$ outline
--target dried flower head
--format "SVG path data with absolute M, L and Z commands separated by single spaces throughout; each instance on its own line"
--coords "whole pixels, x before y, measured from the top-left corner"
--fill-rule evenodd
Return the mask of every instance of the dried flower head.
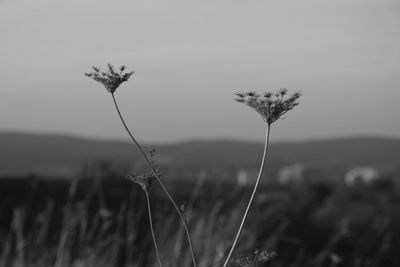
M 249 255 L 243 256 L 241 256 L 232 260 L 235 263 L 239 266 L 244 267 L 262 266 L 265 262 L 269 261 L 277 255 L 276 252 L 266 249 L 261 249 L 263 250 L 256 249 L 254 252 Z
M 152 184 L 154 179 L 156 178 L 154 174 L 155 173 L 143 174 L 138 174 L 133 171 L 131 171 L 127 174 L 127 178 L 131 180 L 135 183 L 141 186 L 142 188 L 145 192 L 149 192 L 149 190 Z
M 266 92 L 263 94 L 259 94 L 255 92 L 251 91 L 246 93 L 235 93 L 236 97 L 235 100 L 238 102 L 243 103 L 247 105 L 252 108 L 259 113 L 262 117 L 269 125 L 281 118 L 287 112 L 292 109 L 300 103 L 296 102 L 301 95 L 300 91 L 288 96 L 288 91 L 286 88 L 282 88 L 274 94 L 270 92 Z
M 126 66 L 124 65 L 121 66 L 117 72 L 114 67 L 114 66 L 109 63 L 108 64 L 108 72 L 103 72 L 97 67 L 92 67 L 94 71 L 89 73 L 85 73 L 85 76 L 89 77 L 93 79 L 98 82 L 102 83 L 105 87 L 110 93 L 114 93 L 117 88 L 124 82 L 128 80 L 134 72 L 123 72 L 126 70 Z
M 152 184 L 153 180 L 157 178 L 156 175 L 161 178 L 161 171 L 159 170 L 157 165 L 154 159 L 154 157 L 156 150 L 154 149 L 150 149 L 147 156 L 153 170 L 150 173 L 146 174 L 138 174 L 132 170 L 127 174 L 127 178 L 131 180 L 141 186 L 144 191 L 148 192 Z

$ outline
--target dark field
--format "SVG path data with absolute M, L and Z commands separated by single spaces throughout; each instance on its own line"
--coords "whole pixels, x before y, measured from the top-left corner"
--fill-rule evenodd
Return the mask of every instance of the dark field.
M 122 174 L 109 172 L 98 175 L 85 174 L 74 180 L 51 180 L 33 176 L 27 177 L 3 177 L 0 182 L 0 266 L 157 266 L 149 229 L 144 192 L 135 184 L 122 178 Z M 368 185 L 361 184 L 349 187 L 339 182 L 305 182 L 282 186 L 271 184 L 262 188 L 251 211 L 234 256 L 250 254 L 257 248 L 266 248 L 276 251 L 277 256 L 264 266 L 400 266 L 400 187 L 394 182 L 400 177 L 386 177 Z M 221 266 L 238 227 L 239 221 L 250 193 L 250 189 L 205 178 L 195 182 L 165 181 L 178 203 L 186 203 L 189 224 L 197 255 L 199 266 Z M 156 237 L 159 242 L 163 263 L 167 266 L 190 266 L 190 256 L 182 227 L 175 212 L 157 184 L 153 185 L 150 192 L 152 200 Z

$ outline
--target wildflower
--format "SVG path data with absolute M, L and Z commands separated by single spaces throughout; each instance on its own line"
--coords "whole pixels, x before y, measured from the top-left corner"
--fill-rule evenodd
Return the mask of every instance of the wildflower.
M 153 173 L 145 174 L 138 174 L 133 171 L 131 171 L 127 174 L 127 178 L 131 180 L 135 183 L 141 186 L 142 188 L 145 192 L 149 192 L 149 190 L 152 184 L 154 179 L 156 178 L 154 174 Z
M 114 66 L 109 63 L 108 64 L 108 72 L 102 72 L 99 68 L 94 66 L 92 67 L 94 71 L 89 73 L 85 73 L 85 76 L 89 77 L 98 82 L 102 83 L 109 92 L 113 94 L 118 87 L 124 82 L 128 80 L 134 72 L 123 72 L 127 69 L 125 65 L 122 65 L 119 69 L 119 73 L 115 70 Z
M 270 125 L 282 117 L 286 113 L 293 108 L 299 104 L 297 101 L 301 94 L 299 91 L 287 97 L 288 91 L 286 88 L 281 88 L 278 92 L 274 94 L 270 92 L 266 92 L 262 95 L 252 91 L 245 93 L 241 93 L 239 92 L 235 94 L 236 96 L 235 100 L 238 102 L 243 103 L 247 105 L 252 108 L 260 114 L 264 121 Z
M 146 197 L 147 208 L 149 217 L 149 222 L 151 234 L 155 249 L 157 257 L 157 259 L 159 267 L 163 267 L 161 260 L 155 235 L 153 227 L 152 214 L 151 209 L 151 205 L 149 195 L 149 190 L 153 182 L 153 180 L 157 178 L 154 173 L 137 175 L 134 171 L 132 171 L 128 173 L 127 178 L 131 180 L 141 186 L 145 193 Z
M 157 176 L 161 178 L 161 172 L 158 168 L 157 164 L 153 158 L 155 154 L 155 149 L 152 149 L 148 151 L 148 158 L 150 163 L 152 167 L 152 172 L 151 172 L 147 174 L 140 174 L 140 175 L 133 171 L 131 171 L 127 174 L 127 178 L 131 180 L 142 187 L 142 188 L 145 192 L 149 192 L 149 190 L 152 184 L 154 179 L 157 179 Z
M 92 67 L 95 72 L 85 73 L 86 76 L 91 78 L 98 82 L 102 83 L 107 90 L 111 94 L 116 110 L 121 121 L 130 138 L 137 147 L 140 153 L 152 171 L 152 173 L 139 175 L 133 172 L 128 173 L 127 178 L 140 185 L 145 192 L 148 208 L 149 220 L 152 236 L 156 251 L 159 264 L 162 267 L 155 238 L 152 224 L 150 203 L 148 191 L 154 179 L 158 181 L 168 198 L 174 207 L 180 218 L 185 230 L 189 245 L 193 266 L 196 267 L 195 255 L 187 223 L 185 218 L 175 201 L 172 197 L 161 179 L 161 173 L 158 169 L 156 162 L 152 158 L 154 154 L 154 150 L 150 151 L 148 155 L 146 154 L 141 146 L 135 138 L 125 122 L 114 94 L 116 90 L 123 82 L 128 81 L 134 72 L 125 72 L 127 66 L 123 65 L 116 71 L 114 67 L 110 64 L 108 64 L 108 72 L 101 71 L 100 68 Z
M 238 102 L 246 104 L 260 114 L 263 119 L 267 124 L 265 137 L 264 150 L 258 176 L 248 203 L 232 245 L 227 257 L 224 263 L 223 267 L 227 267 L 239 239 L 248 214 L 251 206 L 253 202 L 259 186 L 263 172 L 269 145 L 270 133 L 271 124 L 281 118 L 286 113 L 298 105 L 297 99 L 302 95 L 299 91 L 287 97 L 288 90 L 284 87 L 274 94 L 270 92 L 266 92 L 263 94 L 259 94 L 253 91 L 245 93 L 237 92 L 235 100 Z M 258 259 L 260 257 L 267 259 L 269 254 L 266 252 L 259 252 L 257 250 L 253 259 L 254 264 L 250 263 L 240 264 L 240 266 L 260 266 L 254 259 Z

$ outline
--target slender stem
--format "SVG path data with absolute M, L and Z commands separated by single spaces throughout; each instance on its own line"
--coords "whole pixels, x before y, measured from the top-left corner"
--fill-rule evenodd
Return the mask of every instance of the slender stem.
M 162 267 L 162 265 L 161 261 L 157 244 L 155 237 L 153 226 L 151 211 L 150 199 L 149 198 L 149 193 L 145 190 L 147 204 L 148 210 L 149 221 L 151 233 L 153 241 L 155 248 L 156 253 L 159 266 Z
M 238 241 L 244 225 L 246 219 L 250 208 L 253 201 L 259 185 L 263 172 L 267 154 L 268 150 L 270 133 L 270 124 L 268 124 L 266 132 L 265 142 L 263 156 L 261 165 L 257 179 L 250 198 L 248 203 L 244 214 L 239 228 L 231 248 L 223 266 L 223 267 L 227 267 L 228 264 L 234 250 Z
M 185 230 L 189 245 L 193 264 L 194 267 L 197 267 L 195 259 L 195 256 L 193 247 L 190 235 L 186 221 L 183 215 L 175 201 L 170 194 L 161 179 L 160 176 L 155 168 L 140 145 L 133 136 L 133 135 L 127 126 L 120 111 L 116 100 L 114 94 L 112 94 L 113 101 L 119 116 L 119 117 L 125 128 L 130 137 L 139 150 L 142 156 L 145 160 L 148 165 L 152 170 L 157 180 L 166 194 L 168 198 L 173 205 L 179 216 L 185 229 Z

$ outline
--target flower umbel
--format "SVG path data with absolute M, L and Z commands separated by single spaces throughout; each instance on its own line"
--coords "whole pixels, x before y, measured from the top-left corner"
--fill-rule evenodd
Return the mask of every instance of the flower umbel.
M 117 72 L 112 65 L 108 63 L 108 72 L 102 72 L 98 67 L 92 67 L 94 72 L 85 73 L 85 75 L 104 85 L 106 89 L 110 92 L 118 115 L 126 131 L 134 144 L 138 149 L 145 161 L 152 171 L 152 173 L 139 175 L 133 172 L 126 176 L 127 178 L 140 185 L 144 191 L 146 196 L 148 208 L 150 227 L 157 255 L 159 266 L 162 267 L 154 234 L 154 230 L 152 225 L 150 201 L 148 191 L 154 179 L 156 179 L 174 207 L 180 218 L 185 230 L 189 245 L 193 266 L 196 267 L 196 262 L 195 255 L 189 231 L 187 223 L 181 211 L 161 179 L 161 174 L 155 162 L 152 158 L 154 151 L 152 151 L 147 155 L 130 130 L 127 125 L 118 106 L 114 93 L 119 86 L 124 82 L 129 80 L 133 72 L 125 72 L 126 68 L 125 65 L 121 66 Z
M 299 104 L 297 101 L 301 94 L 299 91 L 287 97 L 288 90 L 285 88 L 281 88 L 277 93 L 265 92 L 264 94 L 260 94 L 251 91 L 246 93 L 236 93 L 236 101 L 247 105 L 259 113 L 263 119 L 267 124 L 265 137 L 264 150 L 258 176 L 248 203 L 232 245 L 227 257 L 224 263 L 223 267 L 227 267 L 240 237 L 242 231 L 251 206 L 257 193 L 263 173 L 267 155 L 269 144 L 271 124 L 283 117 L 282 116 Z M 267 258 L 268 254 L 264 253 L 259 254 L 259 251 L 255 251 L 253 255 L 253 262 L 243 264 L 242 266 L 258 266 L 258 263 L 254 259 L 258 259 L 259 255 L 263 255 L 263 258 Z
M 154 174 L 153 173 L 145 174 L 138 174 L 133 171 L 131 171 L 127 174 L 127 178 L 131 180 L 135 183 L 141 186 L 144 191 L 147 192 L 148 192 L 155 178 L 156 178 Z
M 266 92 L 263 94 L 259 94 L 255 92 L 251 91 L 246 93 L 235 93 L 236 97 L 235 100 L 238 102 L 243 103 L 247 105 L 252 108 L 260 114 L 264 120 L 266 122 L 270 125 L 282 117 L 286 113 L 292 109 L 299 104 L 297 101 L 301 94 L 300 92 L 296 92 L 290 96 L 288 96 L 288 90 L 285 88 L 281 88 L 278 92 L 274 94 L 270 92 Z
M 93 72 L 87 73 L 85 73 L 86 76 L 91 78 L 98 82 L 102 83 L 109 92 L 113 94 L 118 87 L 124 82 L 128 80 L 134 72 L 125 72 L 126 68 L 125 64 L 121 66 L 117 72 L 114 67 L 114 66 L 109 63 L 108 64 L 108 72 L 103 72 L 98 68 L 93 66 Z
M 147 174 L 138 174 L 132 170 L 127 174 L 127 178 L 131 180 L 135 183 L 141 186 L 144 191 L 148 192 L 153 182 L 156 178 L 157 174 L 160 178 L 161 176 L 161 172 L 158 168 L 156 161 L 154 159 L 155 149 L 152 149 L 148 151 L 148 158 L 150 162 L 152 167 L 154 170 L 151 172 Z

